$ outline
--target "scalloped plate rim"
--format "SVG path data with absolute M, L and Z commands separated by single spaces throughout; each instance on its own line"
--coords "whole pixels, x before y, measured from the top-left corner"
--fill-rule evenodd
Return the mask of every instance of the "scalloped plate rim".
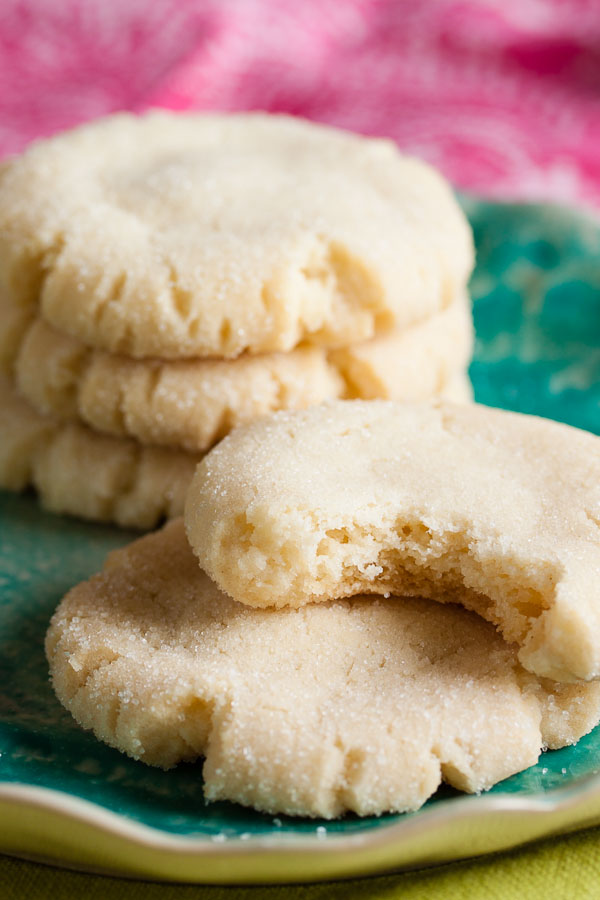
M 516 813 L 527 819 L 545 817 L 546 823 L 528 838 L 519 837 L 492 842 L 494 851 L 506 850 L 570 830 L 587 827 L 600 822 L 600 774 L 583 777 L 578 783 L 532 794 L 491 794 L 467 797 L 452 798 L 436 806 L 420 810 L 418 816 L 402 819 L 381 827 L 347 835 L 331 834 L 324 838 L 286 833 L 252 836 L 247 840 L 234 838 L 218 843 L 206 836 L 176 836 L 104 808 L 92 802 L 58 790 L 30 785 L 0 782 L 0 804 L 11 809 L 26 809 L 41 817 L 46 813 L 52 814 L 60 821 L 86 825 L 97 833 L 121 840 L 133 852 L 141 849 L 161 852 L 163 866 L 144 875 L 153 879 L 226 884 L 267 882 L 274 856 L 292 856 L 296 865 L 318 861 L 316 877 L 313 869 L 290 871 L 288 878 L 277 877 L 278 883 L 347 878 L 446 862 L 486 854 L 490 849 L 480 849 L 473 853 L 418 855 L 409 861 L 394 861 L 394 853 L 405 840 L 423 833 L 429 835 L 442 834 L 451 826 L 495 817 L 499 813 Z M 96 873 L 135 878 L 140 878 L 140 866 L 100 862 L 89 865 L 63 855 L 39 855 L 37 838 L 33 834 L 30 846 L 7 850 L 11 855 Z M 222 877 L 217 870 L 201 870 L 207 861 L 217 863 L 224 860 L 247 864 L 233 876 Z M 191 875 L 181 878 L 176 867 L 183 859 L 197 863 Z M 350 852 L 354 855 L 352 869 L 337 856 Z M 595 806 L 592 814 L 578 815 L 583 804 Z M 550 815 L 564 813 L 568 819 L 556 825 Z M 0 828 L 0 851 L 7 845 Z M 142 863 L 141 870 L 147 870 L 147 863 Z M 378 858 L 370 859 L 379 850 Z

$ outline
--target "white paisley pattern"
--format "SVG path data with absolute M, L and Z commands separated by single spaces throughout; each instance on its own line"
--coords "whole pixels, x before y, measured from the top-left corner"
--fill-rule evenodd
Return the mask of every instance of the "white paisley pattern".
M 573 202 L 600 210 L 600 4 L 595 0 L 304 0 L 300 3 L 282 3 L 277 0 L 170 0 L 88 3 L 83 0 L 8 0 L 3 4 L 0 46 L 0 154 L 17 151 L 34 138 L 114 110 L 163 106 L 175 108 L 263 109 L 288 112 L 367 133 L 392 136 L 403 147 L 436 163 L 458 186 L 492 196 Z

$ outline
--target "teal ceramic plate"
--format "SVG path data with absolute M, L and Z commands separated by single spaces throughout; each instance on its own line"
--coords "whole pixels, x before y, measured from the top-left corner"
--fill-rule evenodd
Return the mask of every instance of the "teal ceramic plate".
M 99 568 L 107 550 L 131 540 L 131 534 L 40 513 L 33 497 L 2 496 L 0 524 L 0 850 L 94 870 L 170 880 L 226 883 L 311 880 L 366 874 L 386 869 L 424 865 L 509 847 L 545 835 L 600 821 L 600 728 L 571 748 L 543 754 L 536 766 L 501 783 L 486 795 L 465 797 L 442 788 L 419 813 L 362 820 L 351 816 L 334 823 L 276 818 L 224 803 L 205 806 L 201 788 L 201 764 L 185 765 L 167 773 L 145 767 L 96 742 L 90 734 L 81 732 L 52 696 L 42 649 L 44 632 L 52 610 L 66 589 Z M 466 200 L 478 247 L 478 262 L 472 285 L 477 343 L 471 374 L 477 399 L 483 403 L 547 416 L 600 433 L 600 231 L 596 225 L 565 211 L 546 207 L 485 204 Z

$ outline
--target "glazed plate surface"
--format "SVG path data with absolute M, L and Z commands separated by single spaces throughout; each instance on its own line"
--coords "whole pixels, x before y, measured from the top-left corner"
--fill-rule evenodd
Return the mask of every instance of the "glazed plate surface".
M 41 513 L 33 496 L 0 495 L 0 851 L 90 870 L 177 881 L 235 883 L 304 881 L 355 876 L 391 869 L 421 866 L 507 848 L 550 834 L 600 823 L 600 727 L 573 747 L 542 754 L 537 765 L 505 781 L 485 795 L 467 797 L 444 787 L 418 813 L 363 819 L 351 816 L 336 822 L 276 818 L 224 803 L 205 805 L 202 792 L 201 761 L 166 772 L 148 768 L 97 742 L 91 734 L 82 732 L 55 700 L 49 684 L 42 644 L 47 623 L 61 596 L 73 585 L 99 569 L 108 551 L 131 540 L 135 534 Z M 479 260 L 472 282 L 477 345 L 470 373 L 479 403 L 550 417 L 600 434 L 600 226 L 571 212 L 550 207 L 490 204 L 467 199 L 465 205 L 474 229 Z

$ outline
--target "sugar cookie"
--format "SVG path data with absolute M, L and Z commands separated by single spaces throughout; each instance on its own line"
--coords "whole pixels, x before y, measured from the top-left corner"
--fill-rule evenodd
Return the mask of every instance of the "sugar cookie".
M 235 360 L 150 361 L 133 359 L 88 348 L 76 339 L 60 333 L 38 317 L 29 329 L 18 356 L 14 375 L 20 392 L 40 413 L 55 415 L 64 420 L 79 419 L 96 430 L 117 436 L 132 436 L 143 443 L 177 447 L 193 452 L 206 451 L 234 427 L 281 409 L 302 408 L 341 397 L 377 397 L 418 400 L 439 394 L 454 375 L 465 368 L 472 352 L 473 334 L 470 310 L 463 297 L 441 313 L 409 329 L 336 351 L 308 345 L 289 352 L 259 356 L 245 355 Z
M 114 522 L 124 527 L 151 528 L 163 519 L 181 515 L 186 491 L 200 456 L 166 449 L 142 446 L 133 441 L 102 436 L 83 426 L 75 424 L 60 424 L 37 413 L 15 393 L 6 379 L 0 378 L 0 488 L 19 491 L 31 484 L 37 490 L 42 506 L 54 512 L 65 513 L 93 520 Z
M 473 263 L 472 237 L 466 220 L 444 179 L 423 162 L 402 156 L 390 141 L 368 139 L 284 116 L 181 114 L 162 111 L 139 117 L 121 113 L 32 145 L 0 173 L 0 276 L 9 295 L 22 306 L 38 305 L 48 322 L 91 345 L 135 357 L 234 357 L 241 353 L 287 351 L 304 340 L 339 347 L 424 319 L 447 306 L 465 286 Z
M 254 606 L 299 606 L 307 602 L 354 595 L 361 592 L 407 594 L 459 600 L 498 626 L 507 640 L 519 643 L 521 664 L 536 674 L 562 680 L 600 678 L 600 438 L 548 420 L 471 405 L 404 405 L 381 401 L 336 402 L 297 413 L 283 413 L 237 430 L 207 455 L 197 470 L 186 501 L 186 523 L 190 540 L 204 570 L 232 597 Z
M 187 543 L 181 520 L 110 555 L 103 573 L 72 589 L 55 612 L 45 643 L 56 694 L 78 722 L 110 745 L 148 763 L 164 767 L 206 756 L 202 772 L 207 800 L 231 800 L 272 813 L 333 817 L 350 810 L 362 815 L 417 809 L 443 780 L 464 791 L 479 791 L 535 762 L 542 746 L 559 747 L 576 740 L 595 725 L 600 714 L 600 683 L 564 685 L 538 680 L 519 666 L 515 647 L 505 643 L 492 626 L 460 607 L 418 599 L 362 597 L 277 611 L 250 609 L 223 595 L 201 571 Z

